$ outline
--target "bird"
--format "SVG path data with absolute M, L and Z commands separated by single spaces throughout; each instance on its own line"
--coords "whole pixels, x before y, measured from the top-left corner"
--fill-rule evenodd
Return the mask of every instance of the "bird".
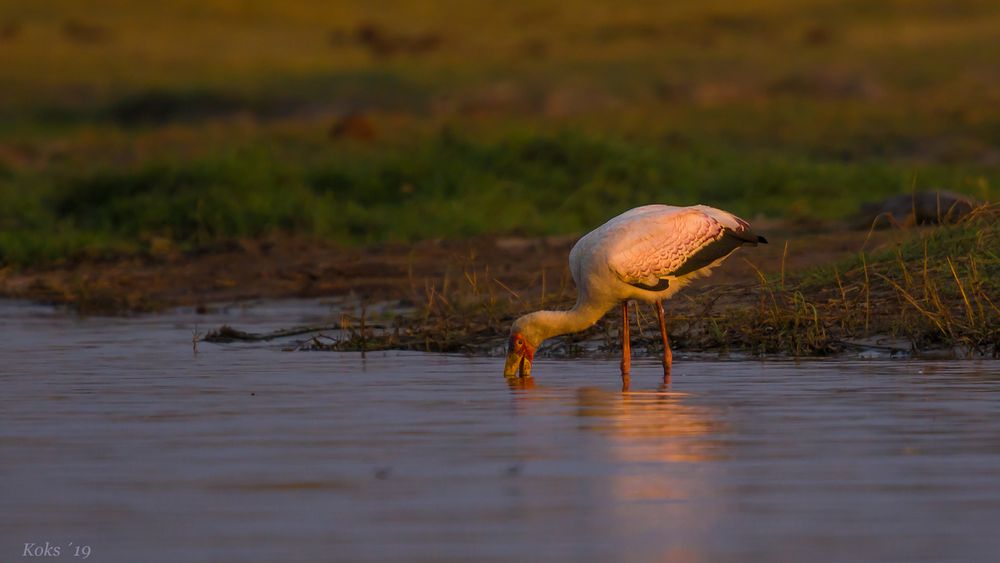
M 662 363 L 665 383 L 669 381 L 672 363 L 672 356 L 666 327 L 663 302 L 693 280 L 705 276 L 742 245 L 767 244 L 767 239 L 753 232 L 749 223 L 729 212 L 703 205 L 681 206 L 653 204 L 634 208 L 612 218 L 578 240 L 569 253 L 569 268 L 578 291 L 577 301 L 570 310 L 540 310 L 519 317 L 511 325 L 504 371 L 505 378 L 530 378 L 536 350 L 545 340 L 560 335 L 582 331 L 592 326 L 614 307 L 621 306 L 623 326 L 621 370 L 623 389 L 628 388 L 631 363 L 628 311 L 629 301 L 639 301 L 655 304 L 664 348 Z

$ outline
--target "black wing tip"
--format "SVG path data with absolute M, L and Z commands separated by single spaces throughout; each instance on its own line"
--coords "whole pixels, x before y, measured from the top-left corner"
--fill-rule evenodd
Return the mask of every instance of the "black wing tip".
M 768 244 L 768 242 L 766 238 L 762 236 L 758 235 L 757 236 L 757 242 L 761 244 Z

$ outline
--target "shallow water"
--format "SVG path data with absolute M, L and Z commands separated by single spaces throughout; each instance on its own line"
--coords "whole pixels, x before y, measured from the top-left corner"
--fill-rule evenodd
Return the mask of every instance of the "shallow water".
M 632 392 L 621 393 L 616 360 L 537 361 L 535 389 L 510 389 L 501 375 L 502 359 L 404 353 L 281 352 L 281 344 L 191 346 L 192 329 L 230 322 L 243 329 L 264 330 L 315 320 L 325 312 L 318 303 L 279 303 L 196 316 L 191 312 L 123 319 L 80 319 L 44 307 L 0 302 L 0 561 L 23 560 L 24 543 L 62 547 L 60 560 L 74 560 L 74 548 L 90 546 L 90 561 L 538 560 L 775 561 L 881 561 L 996 560 L 1000 542 L 1000 362 L 836 361 L 783 362 L 678 360 L 671 387 L 661 390 L 658 365 L 640 359 L 633 365 Z

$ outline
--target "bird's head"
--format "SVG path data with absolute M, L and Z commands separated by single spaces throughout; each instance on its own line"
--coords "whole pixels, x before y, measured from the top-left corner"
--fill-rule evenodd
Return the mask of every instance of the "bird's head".
M 504 376 L 509 378 L 514 376 L 529 377 L 535 352 L 541 341 L 536 335 L 529 315 L 519 318 L 512 326 L 507 348 L 507 356 L 504 369 Z

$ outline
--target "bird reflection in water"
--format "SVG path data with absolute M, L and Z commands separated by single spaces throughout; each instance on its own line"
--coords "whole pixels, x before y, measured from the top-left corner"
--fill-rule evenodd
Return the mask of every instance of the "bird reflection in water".
M 521 377 L 517 376 L 505 378 L 509 387 L 511 390 L 520 391 L 535 389 L 535 378 L 529 375 Z M 658 393 L 668 393 L 671 380 L 670 375 L 666 374 L 663 378 L 662 382 L 658 389 Z M 622 377 L 622 392 L 625 393 L 629 392 L 631 388 L 631 376 L 627 374 Z
M 724 436 L 730 432 L 723 411 L 701 404 L 696 395 L 671 391 L 667 383 L 653 389 L 622 392 L 605 388 L 585 387 L 577 388 L 541 383 L 537 385 L 530 378 L 509 378 L 516 414 L 523 419 L 523 459 L 530 469 L 534 463 L 542 464 L 542 473 L 561 475 L 557 482 L 567 484 L 564 493 L 580 506 L 595 507 L 595 525 L 606 535 L 631 541 L 637 538 L 664 538 L 681 529 L 685 535 L 670 538 L 670 549 L 690 549 L 697 560 L 699 541 L 712 542 L 697 535 L 710 533 L 716 523 L 731 509 L 729 497 L 725 494 L 727 446 Z M 677 560 L 676 553 L 663 552 L 652 560 Z M 526 500 L 529 511 L 536 500 Z M 638 387 L 643 380 L 637 377 L 634 383 Z
M 619 457 L 628 462 L 661 462 L 714 460 L 720 458 L 719 444 L 714 438 L 724 429 L 724 425 L 714 417 L 712 411 L 707 407 L 689 404 L 690 394 L 669 391 L 669 385 L 664 384 L 654 391 L 614 392 L 587 386 L 576 391 L 577 416 L 585 420 L 581 428 L 601 433 L 610 437 Z
M 674 498 L 678 497 L 676 475 L 650 464 L 688 464 L 692 462 L 709 462 L 725 459 L 725 445 L 719 435 L 727 431 L 726 425 L 712 408 L 692 403 L 693 395 L 670 391 L 670 383 L 663 383 L 653 390 L 615 391 L 593 387 L 578 387 L 570 397 L 563 390 L 545 386 L 537 387 L 533 377 L 507 379 L 508 384 L 517 399 L 518 409 L 526 415 L 549 408 L 565 407 L 566 400 L 571 400 L 580 430 L 601 434 L 605 439 L 587 444 L 602 444 L 607 450 L 600 457 L 626 465 L 640 464 L 654 471 L 629 472 L 614 477 L 614 486 L 622 498 Z
M 518 391 L 530 390 L 535 388 L 535 379 L 531 376 L 524 377 L 511 377 L 505 378 L 511 390 Z

